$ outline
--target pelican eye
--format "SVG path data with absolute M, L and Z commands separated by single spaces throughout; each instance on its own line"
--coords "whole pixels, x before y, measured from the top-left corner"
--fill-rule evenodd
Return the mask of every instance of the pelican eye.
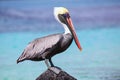
M 65 13 L 67 14 L 63 14 L 62 16 L 69 18 L 70 18 L 70 17 L 69 13 Z
M 65 13 L 67 14 L 59 14 L 58 17 L 61 22 L 65 24 L 68 24 L 66 20 L 66 18 L 70 18 L 70 17 L 69 13 Z

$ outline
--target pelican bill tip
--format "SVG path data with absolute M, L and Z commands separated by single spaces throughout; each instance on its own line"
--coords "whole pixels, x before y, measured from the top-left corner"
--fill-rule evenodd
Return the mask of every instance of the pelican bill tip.
M 79 48 L 80 51 L 82 51 L 82 48 Z

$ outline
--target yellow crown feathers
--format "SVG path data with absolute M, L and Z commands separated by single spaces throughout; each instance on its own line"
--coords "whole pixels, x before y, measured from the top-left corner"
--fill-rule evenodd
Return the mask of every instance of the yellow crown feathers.
M 55 10 L 56 14 L 64 14 L 69 12 L 66 8 L 62 7 L 54 7 L 54 12 Z

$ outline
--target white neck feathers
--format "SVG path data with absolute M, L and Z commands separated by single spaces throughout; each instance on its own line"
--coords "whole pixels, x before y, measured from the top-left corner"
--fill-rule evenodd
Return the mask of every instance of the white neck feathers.
M 65 31 L 64 34 L 71 33 L 67 25 L 66 24 L 62 24 L 64 28 Z

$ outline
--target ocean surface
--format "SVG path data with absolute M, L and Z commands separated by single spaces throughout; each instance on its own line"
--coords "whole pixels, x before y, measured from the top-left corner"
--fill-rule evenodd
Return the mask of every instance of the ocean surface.
M 84 51 L 80 52 L 73 41 L 72 45 L 66 51 L 60 54 L 53 57 L 53 62 L 55 65 L 60 67 L 67 72 L 79 80 L 120 80 L 120 28 L 109 28 L 105 29 L 98 29 L 78 30 L 76 31 L 78 35 L 79 40 Z M 1 44 L 0 49 L 0 80 L 34 80 L 43 72 L 47 69 L 47 68 L 43 61 L 41 62 L 25 61 L 19 64 L 15 64 L 17 59 L 21 54 L 23 50 L 28 43 L 29 42 L 36 38 L 44 36 L 50 34 L 54 33 L 52 32 L 14 32 L 12 33 L 1 33 L 0 36 L 0 40 Z
M 0 57 L 0 80 L 34 80 L 48 68 L 46 66 L 43 60 L 42 62 L 25 61 L 19 64 L 15 63 L 18 58 L 22 53 L 27 44 L 36 38 L 44 36 L 51 34 L 59 33 L 63 33 L 64 31 L 63 27 L 54 19 L 53 10 L 54 7 L 58 6 L 62 6 L 68 8 L 74 25 L 80 42 L 83 49 L 81 53 L 76 46 L 74 40 L 73 42 L 69 48 L 64 52 L 53 57 L 53 62 L 56 66 L 60 67 L 65 71 L 76 78 L 78 80 L 120 80 L 120 0 L 67 0 L 63 1 L 59 0 L 56 1 L 52 0 L 48 1 L 48 0 L 13 0 L 2 0 L 0 3 Z

